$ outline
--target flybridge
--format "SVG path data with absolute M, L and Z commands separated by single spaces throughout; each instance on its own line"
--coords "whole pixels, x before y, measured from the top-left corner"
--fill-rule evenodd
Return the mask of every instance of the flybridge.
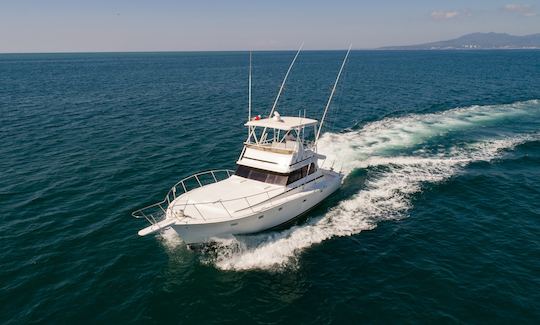
M 298 149 L 302 145 L 307 145 L 305 128 L 309 126 L 313 126 L 313 131 L 310 136 L 313 136 L 317 130 L 317 120 L 299 117 L 281 117 L 278 112 L 274 112 L 273 118 L 259 119 L 250 121 L 245 124 L 249 130 L 248 138 L 245 145 L 259 145 L 261 150 L 272 151 L 271 149 L 282 150 L 289 150 L 285 153 L 293 153 L 294 149 Z M 310 133 L 308 130 L 308 138 Z
M 316 153 L 316 147 L 313 141 L 306 141 L 306 127 L 313 126 L 312 135 L 316 132 L 317 121 L 312 119 L 297 117 L 281 117 L 278 112 L 274 112 L 274 116 L 270 118 L 249 121 L 245 124 L 249 129 L 249 134 L 237 164 L 243 166 L 279 173 L 289 173 L 306 165 L 313 164 L 319 159 L 323 159 L 325 157 Z

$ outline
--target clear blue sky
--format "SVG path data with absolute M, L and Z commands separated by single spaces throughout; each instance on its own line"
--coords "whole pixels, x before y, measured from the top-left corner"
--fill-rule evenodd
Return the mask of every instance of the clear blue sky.
M 540 1 L 458 0 L 446 1 L 434 0 L 386 1 L 342 0 L 310 1 L 256 0 L 188 1 L 156 0 L 152 1 L 132 0 L 0 0 L 0 52 L 112 51 L 246 50 L 293 49 L 303 40 L 307 49 L 329 49 L 344 48 L 351 41 L 355 48 L 372 48 L 387 45 L 402 45 L 453 38 L 471 32 L 505 32 L 518 35 L 540 33 Z

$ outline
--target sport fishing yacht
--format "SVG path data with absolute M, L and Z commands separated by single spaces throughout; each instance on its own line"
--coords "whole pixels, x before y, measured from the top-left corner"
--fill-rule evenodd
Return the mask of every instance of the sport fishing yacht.
M 238 160 L 236 170 L 216 170 L 201 172 L 183 179 L 174 185 L 162 201 L 133 212 L 133 217 L 145 219 L 151 224 L 137 233 L 141 236 L 157 233 L 169 227 L 175 230 L 185 243 L 190 245 L 212 241 L 211 239 L 233 235 L 251 234 L 281 226 L 306 213 L 338 189 L 342 183 L 343 174 L 333 169 L 333 163 L 327 162 L 325 157 L 317 152 L 317 142 L 321 133 L 322 126 L 342 71 L 350 51 L 349 47 L 339 71 L 320 122 L 301 116 L 281 116 L 275 109 L 289 73 L 301 49 L 296 54 L 286 74 L 268 117 L 263 119 L 259 116 L 251 117 L 251 54 L 250 59 L 248 120 L 245 124 L 248 130 L 248 135 Z

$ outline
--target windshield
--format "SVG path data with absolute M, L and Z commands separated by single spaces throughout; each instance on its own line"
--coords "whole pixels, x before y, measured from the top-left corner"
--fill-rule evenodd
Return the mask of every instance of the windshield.
M 300 168 L 290 173 L 284 174 L 260 169 L 241 165 L 238 165 L 235 175 L 242 177 L 259 181 L 272 184 L 281 185 L 288 185 L 297 181 L 307 176 L 312 174 L 316 171 L 316 167 L 314 163 L 311 163 Z
M 238 165 L 235 175 L 242 177 L 259 181 L 272 184 L 281 185 L 287 185 L 288 174 L 282 174 L 274 172 L 241 165 Z

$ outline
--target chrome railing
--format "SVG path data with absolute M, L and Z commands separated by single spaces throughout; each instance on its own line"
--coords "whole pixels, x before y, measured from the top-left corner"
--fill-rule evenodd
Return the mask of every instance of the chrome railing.
M 224 211 L 230 218 L 234 218 L 232 214 L 247 210 L 253 213 L 262 209 L 273 206 L 273 200 L 286 191 L 284 188 L 276 188 L 274 189 L 245 196 L 228 199 L 221 199 L 213 201 L 190 203 L 187 201 L 183 203 L 178 203 L 182 206 L 181 210 L 183 214 L 187 207 L 193 207 L 192 214 L 196 211 L 198 216 L 203 220 L 207 220 L 209 216 L 204 214 L 205 210 L 204 207 L 209 205 L 216 206 L 216 205 Z M 261 198 L 256 203 L 252 202 L 255 197 Z M 185 217 L 195 217 L 195 215 L 181 215 Z M 261 208 L 256 211 L 255 206 L 261 206 Z M 273 192 L 278 192 L 275 196 Z M 234 203 L 234 207 L 230 206 Z M 216 212 L 208 212 L 212 214 Z
M 292 189 L 281 187 L 245 196 L 229 199 L 204 202 L 189 203 L 189 199 L 180 205 L 184 207 L 181 209 L 182 215 L 176 217 L 196 217 L 183 214 L 187 207 L 194 207 L 193 212 L 197 211 L 198 216 L 204 220 L 208 220 L 201 210 L 202 207 L 210 205 L 217 205 L 223 209 L 229 217 L 233 218 L 233 213 L 237 213 L 248 210 L 252 213 L 274 206 L 274 200 L 280 197 L 280 195 L 289 191 Z M 199 188 L 210 183 L 204 182 L 203 175 L 211 175 L 214 182 L 217 182 L 226 178 L 221 179 L 217 177 L 218 173 L 227 173 L 227 178 L 230 177 L 234 172 L 230 170 L 216 170 L 198 173 L 183 179 L 174 185 L 163 200 L 143 208 L 137 210 L 132 213 L 133 217 L 141 219 L 145 218 L 152 226 L 161 221 L 166 216 L 168 207 L 177 196 L 178 192 L 177 187 L 186 194 L 192 188 L 188 186 L 187 182 L 194 179 Z M 245 202 L 245 204 L 236 204 L 232 209 L 230 204 L 234 202 Z M 320 176 L 312 180 L 305 183 L 313 182 L 318 183 Z M 259 197 L 261 198 L 253 203 L 253 197 Z M 302 184 L 294 188 L 302 187 L 303 188 L 305 184 Z M 176 212 L 171 209 L 172 214 Z
M 166 215 L 166 211 L 171 202 L 175 200 L 177 196 L 181 195 L 188 192 L 193 189 L 229 178 L 235 171 L 224 169 L 219 170 L 204 171 L 192 175 L 181 180 L 172 186 L 165 198 L 161 201 L 132 212 L 132 216 L 139 219 L 143 218 L 153 225 L 159 222 Z M 223 177 L 225 173 L 227 176 Z

